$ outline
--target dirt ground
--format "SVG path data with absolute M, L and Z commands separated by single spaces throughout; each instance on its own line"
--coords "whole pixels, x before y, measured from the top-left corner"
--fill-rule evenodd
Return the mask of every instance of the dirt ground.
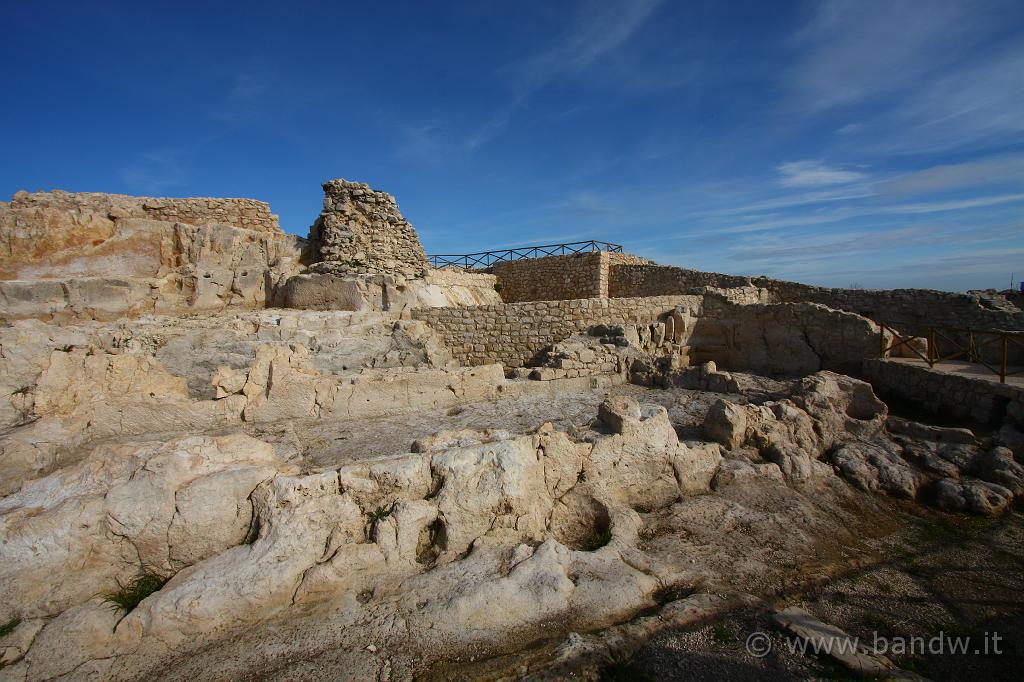
M 796 604 L 868 645 L 888 648 L 887 656 L 901 669 L 930 680 L 1019 680 L 1024 659 L 1024 516 L 1017 510 L 1000 519 L 940 515 L 908 507 L 902 513 L 907 526 L 897 537 L 887 559 L 800 594 L 779 594 L 772 605 L 775 609 Z M 802 655 L 789 649 L 786 638 L 772 625 L 769 609 L 741 611 L 694 629 L 662 632 L 644 644 L 631 659 L 603 669 L 602 680 L 825 680 L 858 678 L 828 658 Z M 767 634 L 772 644 L 770 654 L 756 658 L 745 650 L 746 639 L 759 631 Z M 967 652 L 949 653 L 949 638 L 962 638 Z M 891 651 L 898 640 L 919 650 L 897 654 Z M 947 638 L 941 653 L 935 637 L 941 633 Z M 923 638 L 917 645 L 911 637 Z

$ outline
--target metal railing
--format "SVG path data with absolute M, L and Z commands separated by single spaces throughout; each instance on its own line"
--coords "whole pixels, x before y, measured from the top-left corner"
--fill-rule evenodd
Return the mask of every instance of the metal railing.
M 1024 369 L 1011 370 L 1008 362 L 1012 343 L 1024 350 L 1024 331 L 988 330 L 965 329 L 950 327 L 927 327 L 923 335 L 903 334 L 887 324 L 879 323 L 881 328 L 880 339 L 880 358 L 891 357 L 892 351 L 903 348 L 932 367 L 937 364 L 961 359 L 967 362 L 981 365 L 998 375 L 1001 383 L 1006 383 L 1006 377 L 1024 373 Z M 924 352 L 914 343 L 917 339 L 925 341 Z M 892 344 L 887 344 L 886 331 L 892 336 Z
M 466 254 L 445 254 L 428 256 L 431 266 L 438 268 L 453 267 L 466 269 L 485 268 L 499 262 L 509 262 L 524 259 L 605 251 L 613 253 L 622 253 L 624 248 L 620 245 L 596 240 L 538 246 L 531 246 Z

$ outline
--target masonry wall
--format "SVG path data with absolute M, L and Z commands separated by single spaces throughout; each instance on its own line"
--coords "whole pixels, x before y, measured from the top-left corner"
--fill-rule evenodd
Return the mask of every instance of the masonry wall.
M 862 374 L 882 397 L 895 397 L 914 402 L 915 406 L 937 414 L 945 414 L 986 423 L 999 423 L 1008 413 L 1019 417 L 1024 414 L 1024 388 L 1010 384 L 1001 384 L 996 381 L 968 377 L 931 370 L 925 366 L 890 360 L 868 359 L 862 363 Z
M 251 199 L 237 198 L 159 198 L 97 193 L 72 193 L 60 191 L 30 193 L 21 191 L 15 194 L 9 206 L 13 209 L 54 209 L 59 211 L 92 212 L 111 219 L 138 218 L 195 225 L 220 224 L 262 232 L 281 233 L 278 216 L 271 214 L 268 203 Z
M 723 288 L 754 286 L 768 289 L 770 302 L 808 302 L 856 313 L 880 322 L 891 324 L 907 333 L 921 333 L 928 326 L 946 326 L 958 328 L 1024 330 L 1024 313 L 988 308 L 978 295 L 918 289 L 872 290 L 819 287 L 761 277 L 753 278 L 698 271 L 668 266 L 637 264 L 611 265 L 609 279 L 609 297 L 659 296 L 685 294 L 695 288 L 708 286 Z
M 525 366 L 547 347 L 576 333 L 581 333 L 598 324 L 640 324 L 653 323 L 679 305 L 687 305 L 695 309 L 701 305 L 703 298 L 696 296 L 668 296 L 630 299 L 584 299 L 511 303 L 462 308 L 437 308 L 412 311 L 412 316 L 428 323 L 442 338 L 460 363 L 464 365 L 480 365 L 499 362 L 509 368 Z
M 731 288 L 751 285 L 751 278 L 710 273 L 676 267 L 639 263 L 615 263 L 610 266 L 609 279 L 609 296 L 614 298 L 671 295 L 685 293 L 694 288 L 709 286 L 723 288 Z
M 489 269 L 497 276 L 499 292 L 506 303 L 597 298 L 607 297 L 607 252 L 589 252 L 578 254 L 496 263 Z
M 609 297 L 609 277 L 613 266 L 650 262 L 643 258 L 628 254 L 600 251 L 497 263 L 489 269 L 498 277 L 498 283 L 503 301 L 508 303 L 549 300 L 564 300 Z

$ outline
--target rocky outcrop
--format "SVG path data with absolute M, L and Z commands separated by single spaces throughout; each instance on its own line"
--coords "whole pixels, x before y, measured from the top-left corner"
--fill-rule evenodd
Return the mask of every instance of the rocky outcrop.
M 281 303 L 284 307 L 316 310 L 379 311 L 398 311 L 420 308 L 470 306 L 500 303 L 501 299 L 494 287 L 494 276 L 474 273 L 452 273 L 429 269 L 426 275 L 410 279 L 392 275 L 369 275 L 333 274 L 329 272 L 308 272 L 291 277 L 281 289 Z
M 1004 447 L 984 448 L 969 430 L 930 427 L 899 419 L 887 419 L 887 407 L 875 397 L 869 384 L 844 376 L 822 372 L 802 380 L 792 398 L 747 406 L 720 399 L 708 412 L 703 425 L 703 434 L 732 451 L 754 448 L 760 460 L 778 465 L 784 479 L 794 483 L 805 482 L 827 471 L 826 462 L 854 486 L 866 492 L 884 492 L 899 497 L 930 502 L 941 509 L 991 515 L 1003 512 L 1024 490 L 1024 468 L 1017 463 L 1011 451 Z
M 461 369 L 454 367 L 449 353 L 423 323 L 374 314 L 263 311 L 230 317 L 196 317 L 186 322 L 170 318 L 146 318 L 109 325 L 96 323 L 70 327 L 27 321 L 0 330 L 0 345 L 5 351 L 0 361 L 0 426 L 8 430 L 0 445 L 0 494 L 17 490 L 22 482 L 65 465 L 86 444 L 100 438 L 191 430 L 198 433 L 235 424 L 276 422 L 285 419 L 333 419 L 369 417 L 445 407 L 496 398 L 505 380 L 499 366 Z
M 0 236 L 5 246 L 0 263 L 0 317 L 8 320 L 30 318 L 63 321 L 87 319 L 107 320 L 150 313 L 223 310 L 230 308 L 257 308 L 272 304 L 278 286 L 309 259 L 304 240 L 282 232 L 262 201 L 224 199 L 155 199 L 98 194 L 54 193 L 17 195 L 10 204 L 0 203 Z
M 827 372 L 820 372 L 802 380 L 791 398 L 757 405 L 740 405 L 721 399 L 708 412 L 703 425 L 704 434 L 731 450 L 746 447 L 754 448 L 761 458 L 778 466 L 785 479 L 796 483 L 807 481 L 827 468 L 820 459 L 848 440 L 856 441 L 875 438 L 883 431 L 887 413 L 886 405 L 875 397 L 868 384 L 845 376 Z
M 718 451 L 679 443 L 663 408 L 643 408 L 625 397 L 602 408 L 601 430 L 579 442 L 546 426 L 531 435 L 459 433 L 416 444 L 417 453 L 363 461 L 334 470 L 296 476 L 266 445 L 242 436 L 125 444 L 114 450 L 99 448 L 79 464 L 36 481 L 3 501 L 0 531 L 5 546 L 17 548 L 0 559 L 0 593 L 10 597 L 0 609 L 0 619 L 10 618 L 16 606 L 23 617 L 57 616 L 45 625 L 12 669 L 28 681 L 89 669 L 111 678 L 133 677 L 213 640 L 297 609 L 330 602 L 354 614 L 394 593 L 414 651 L 425 652 L 442 644 L 447 654 L 490 643 L 510 630 L 541 633 L 553 619 L 586 617 L 589 624 L 611 623 L 647 602 L 667 570 L 644 566 L 634 548 L 642 522 L 632 507 L 651 509 L 669 505 L 681 495 L 706 492 L 719 458 Z M 93 598 L 144 570 L 175 577 L 123 618 Z M 45 565 L 49 573 L 47 582 L 32 584 L 31 573 Z M 51 541 L 54 527 L 63 528 L 59 543 Z

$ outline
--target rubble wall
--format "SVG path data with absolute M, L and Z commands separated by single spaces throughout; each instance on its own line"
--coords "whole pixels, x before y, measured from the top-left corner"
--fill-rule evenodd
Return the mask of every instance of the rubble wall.
M 694 288 L 709 286 L 720 288 L 732 288 L 752 285 L 751 278 L 710 273 L 676 267 L 641 263 L 617 263 L 610 266 L 609 279 L 609 296 L 614 298 L 682 294 Z
M 269 206 L 266 202 L 243 198 L 160 198 L 85 192 L 72 193 L 60 191 L 47 192 L 19 192 L 14 195 L 9 207 L 16 209 L 47 209 L 63 211 L 91 212 L 114 218 L 126 218 L 131 217 L 196 225 L 219 224 L 257 231 L 276 233 L 281 232 L 278 216 L 271 213 Z
M 600 324 L 635 324 L 652 323 L 679 306 L 699 307 L 702 299 L 698 296 L 667 296 L 629 299 L 585 299 L 512 303 L 461 308 L 437 308 L 412 311 L 413 318 L 425 321 L 442 337 L 455 359 L 464 365 L 480 365 L 499 362 L 508 368 L 525 366 L 551 344 Z
M 609 297 L 609 281 L 610 271 L 614 266 L 650 262 L 645 259 L 629 254 L 613 253 L 601 251 L 496 263 L 488 270 L 496 275 L 503 302 L 510 303 L 549 300 L 565 300 Z
M 661 296 L 685 294 L 698 287 L 730 288 L 752 286 L 767 289 L 773 303 L 817 303 L 832 308 L 856 313 L 880 322 L 896 325 L 902 332 L 917 333 L 929 326 L 947 326 L 960 328 L 1024 330 L 1024 313 L 993 309 L 985 306 L 982 298 L 974 294 L 958 293 L 919 289 L 875 290 L 819 287 L 761 277 L 746 277 L 699 271 L 676 267 L 647 264 L 620 264 L 611 266 L 609 277 L 609 297 Z
M 408 277 L 421 276 L 428 268 L 427 257 L 415 229 L 403 216 L 394 197 L 384 192 L 374 190 L 365 184 L 336 179 L 322 184 L 325 195 L 323 209 L 311 232 L 311 239 L 318 244 L 321 263 L 316 264 L 320 271 L 335 275 L 392 274 Z
M 863 361 L 862 374 L 882 397 L 894 396 L 911 402 L 927 411 L 985 423 L 1000 423 L 1007 414 L 1014 415 L 1020 425 L 1024 425 L 1024 387 L 1011 384 L 1000 384 L 993 373 L 992 379 L 975 378 L 932 370 L 921 364 L 875 359 Z

